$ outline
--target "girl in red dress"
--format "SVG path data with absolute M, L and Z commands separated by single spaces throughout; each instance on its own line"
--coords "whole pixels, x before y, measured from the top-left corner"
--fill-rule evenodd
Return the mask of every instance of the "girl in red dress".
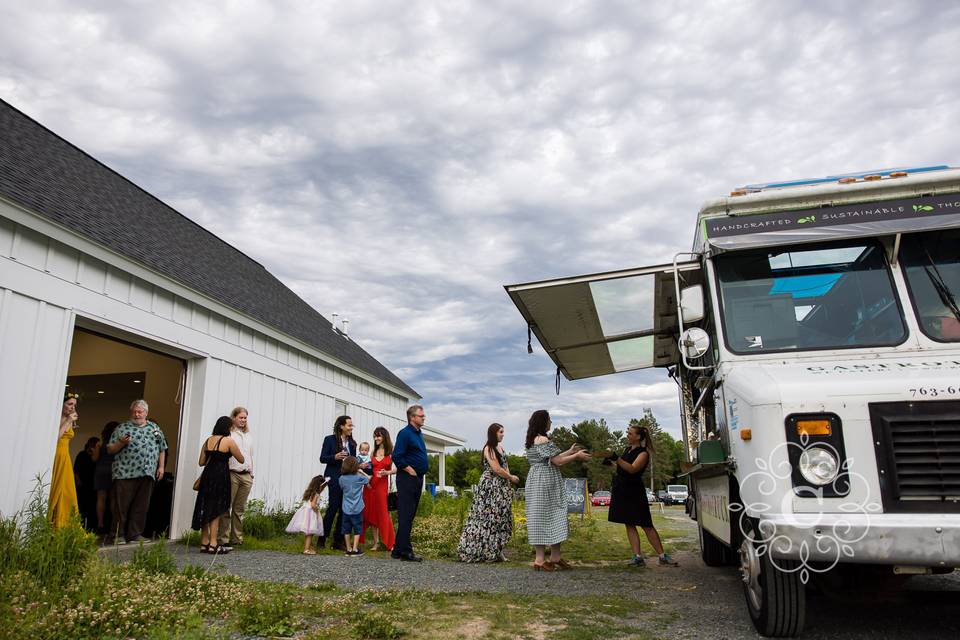
M 397 473 L 391 459 L 393 447 L 389 432 L 383 427 L 377 427 L 374 431 L 374 440 L 371 478 L 370 482 L 364 489 L 364 510 L 363 514 L 364 536 L 368 526 L 374 528 L 374 543 L 370 550 L 380 550 L 380 542 L 387 551 L 392 551 L 395 540 L 395 529 L 388 510 L 387 499 L 389 483 L 389 476 Z M 362 535 L 360 542 L 365 542 Z

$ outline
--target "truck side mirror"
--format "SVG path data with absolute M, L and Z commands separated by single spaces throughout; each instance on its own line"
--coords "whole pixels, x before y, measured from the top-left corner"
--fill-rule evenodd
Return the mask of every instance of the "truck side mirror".
M 706 331 L 695 326 L 684 331 L 679 340 L 678 346 L 685 361 L 688 359 L 693 360 L 701 358 L 710 349 L 710 338 Z
M 702 285 L 695 285 L 681 289 L 681 298 L 680 303 L 683 323 L 692 323 L 700 320 L 704 318 L 704 298 Z

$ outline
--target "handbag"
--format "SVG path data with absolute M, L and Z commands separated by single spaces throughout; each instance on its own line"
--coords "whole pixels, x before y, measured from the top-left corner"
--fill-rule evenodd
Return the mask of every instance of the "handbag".
M 396 489 L 394 475 L 390 475 L 388 483 L 387 506 L 388 511 L 396 511 L 398 507 L 398 497 Z

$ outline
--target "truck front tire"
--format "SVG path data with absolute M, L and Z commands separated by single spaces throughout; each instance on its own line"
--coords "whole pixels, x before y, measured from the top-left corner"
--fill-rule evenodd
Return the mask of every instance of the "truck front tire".
M 770 557 L 769 546 L 763 553 L 759 552 L 756 544 L 747 535 L 740 546 L 740 560 L 746 604 L 753 624 L 760 634 L 769 637 L 796 637 L 802 632 L 805 618 L 805 586 L 801 581 L 798 561 L 777 559 L 775 564 Z

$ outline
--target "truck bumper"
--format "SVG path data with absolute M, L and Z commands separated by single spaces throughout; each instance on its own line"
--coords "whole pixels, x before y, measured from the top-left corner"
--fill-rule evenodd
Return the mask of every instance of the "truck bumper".
M 874 564 L 891 564 L 933 567 L 960 567 L 960 515 L 926 514 L 768 514 L 760 517 L 762 534 L 751 537 L 768 544 L 770 552 L 777 558 L 816 561 Z

